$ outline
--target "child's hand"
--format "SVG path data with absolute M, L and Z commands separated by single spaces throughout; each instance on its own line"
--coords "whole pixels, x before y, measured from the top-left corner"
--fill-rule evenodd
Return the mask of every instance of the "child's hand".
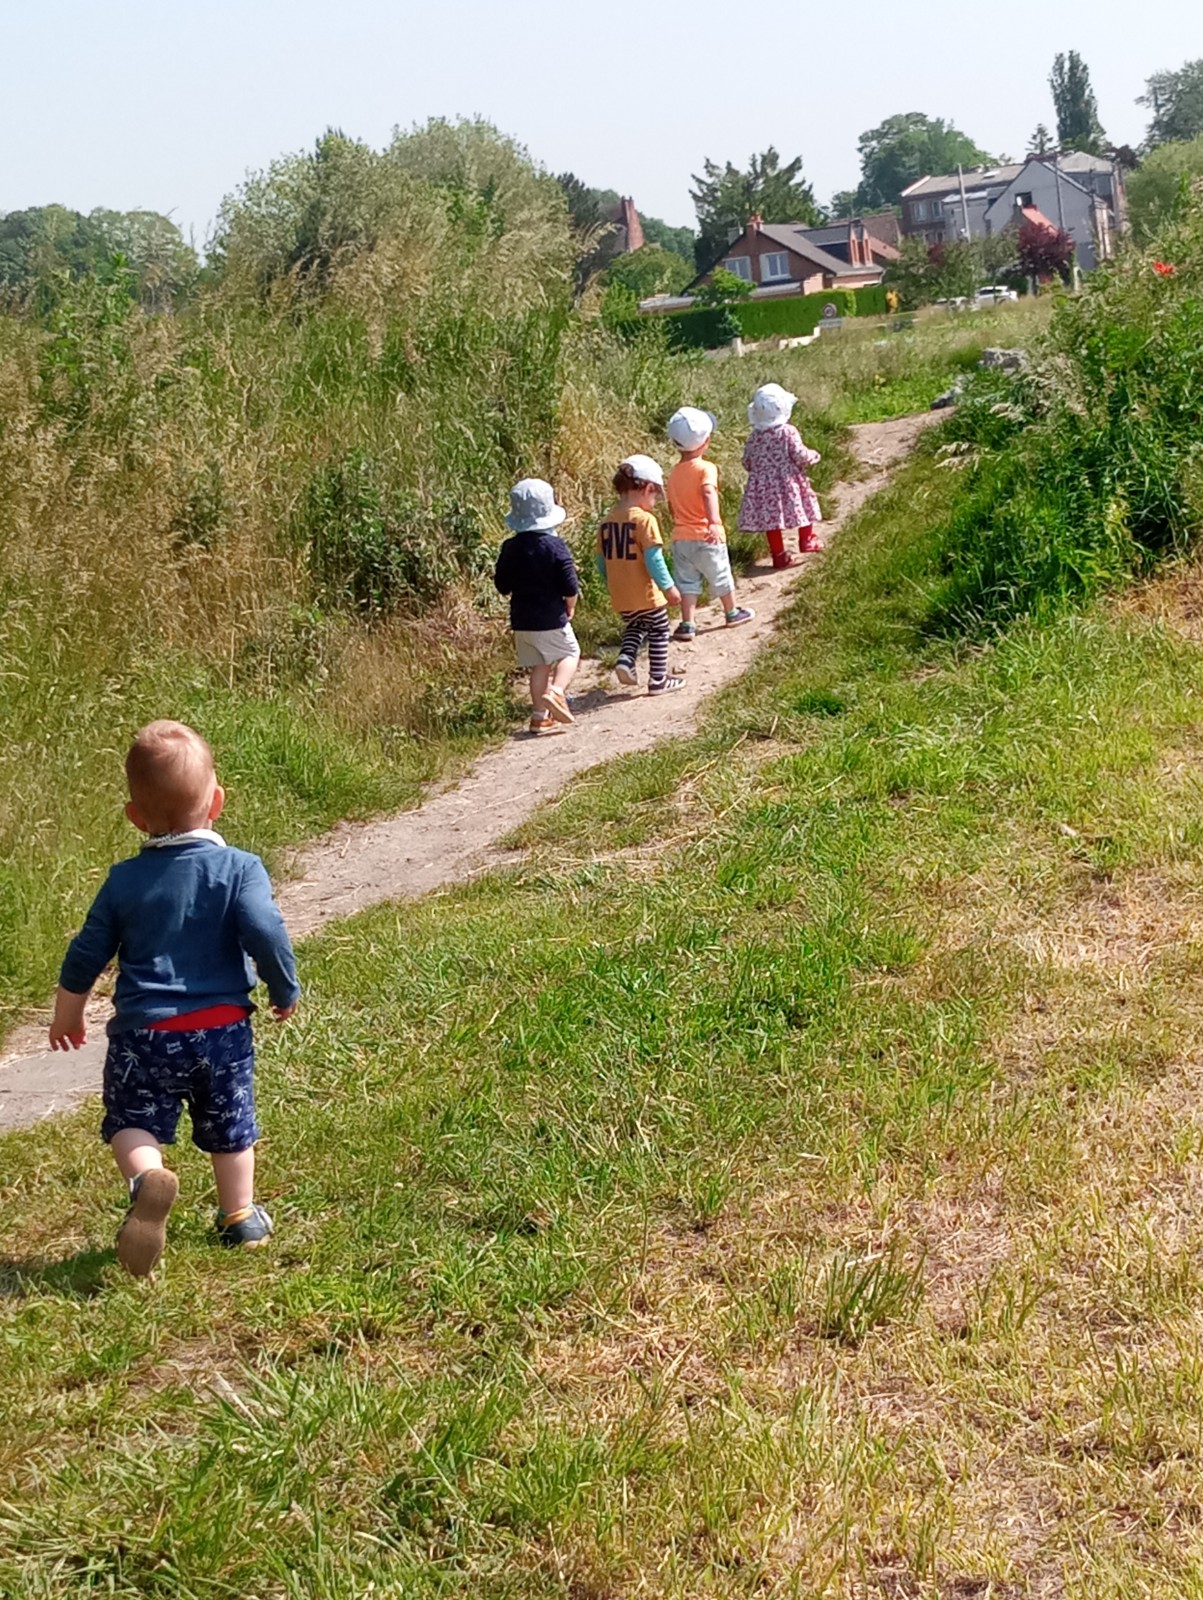
M 74 995 L 60 987 L 56 995 L 54 1012 L 49 1031 L 49 1042 L 51 1050 L 77 1049 L 83 1046 L 87 1038 L 85 1015 L 86 995 Z
M 297 1011 L 300 1001 L 296 1001 L 286 1007 L 273 1006 L 272 1009 L 277 1020 L 282 1022 L 288 1020 Z
M 705 537 L 705 542 L 709 544 L 721 544 L 725 542 L 723 525 L 720 523 L 712 522 L 709 526 L 707 533 Z
M 669 587 L 665 592 L 665 597 L 668 604 L 674 607 L 679 607 L 681 603 L 681 594 L 678 588 L 674 585 Z

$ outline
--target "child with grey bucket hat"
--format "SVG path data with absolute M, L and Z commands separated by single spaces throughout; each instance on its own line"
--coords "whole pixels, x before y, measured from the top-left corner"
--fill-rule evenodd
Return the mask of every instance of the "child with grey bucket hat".
M 511 509 L 505 520 L 514 533 L 501 546 L 493 577 L 498 592 L 510 598 L 510 616 L 518 667 L 529 669 L 532 712 L 528 731 L 537 737 L 562 732 L 574 719 L 566 693 L 580 662 L 580 649 L 571 623 L 580 587 L 575 561 L 565 541 L 553 532 L 566 520 L 567 512 L 557 502 L 551 485 L 540 479 L 528 477 L 511 489 Z

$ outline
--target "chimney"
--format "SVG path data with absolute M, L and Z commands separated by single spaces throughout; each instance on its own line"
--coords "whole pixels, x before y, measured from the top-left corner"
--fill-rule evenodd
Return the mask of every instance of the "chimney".
M 625 231 L 627 251 L 634 251 L 644 247 L 645 240 L 639 215 L 631 197 L 623 197 L 621 204 L 621 222 Z
M 755 232 L 759 231 L 763 224 L 763 216 L 760 212 L 755 212 L 750 215 L 748 222 L 748 227 L 751 232 Z

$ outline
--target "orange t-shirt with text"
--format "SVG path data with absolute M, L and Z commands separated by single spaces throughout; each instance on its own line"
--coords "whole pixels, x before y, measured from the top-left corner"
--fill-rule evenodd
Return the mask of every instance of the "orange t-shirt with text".
M 704 488 L 712 488 L 717 497 L 719 476 L 717 465 L 700 457 L 680 461 L 669 473 L 666 486 L 667 497 L 674 520 L 673 538 L 683 540 L 705 540 L 710 532 L 710 520 L 706 512 L 703 494 Z
M 663 541 L 657 520 L 652 514 L 638 507 L 624 508 L 616 505 L 605 516 L 599 530 L 598 547 L 604 562 L 606 579 L 612 604 L 618 612 L 628 612 L 656 609 L 666 605 L 665 596 L 647 570 L 643 552 L 651 546 L 662 546 Z

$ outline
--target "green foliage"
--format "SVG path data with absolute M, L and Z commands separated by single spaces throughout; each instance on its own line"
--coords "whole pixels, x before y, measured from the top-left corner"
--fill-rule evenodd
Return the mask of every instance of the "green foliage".
M 1138 243 L 1146 244 L 1161 227 L 1172 221 L 1180 209 L 1190 206 L 1190 182 L 1203 176 L 1203 132 L 1188 142 L 1162 144 L 1145 157 L 1140 166 L 1128 179 L 1127 191 L 1132 232 Z
M 771 145 L 764 153 L 751 155 L 747 170 L 737 169 L 729 160 L 723 167 L 706 159 L 701 176 L 694 174 L 691 194 L 700 226 L 694 256 L 699 270 L 705 271 L 720 254 L 733 232 L 742 232 L 753 214 L 759 214 L 765 223 L 795 222 L 816 226 L 822 219 L 811 185 L 802 178 L 802 157 L 797 157 L 782 166 L 778 152 Z
M 855 305 L 854 314 L 862 317 L 883 316 L 888 313 L 887 289 L 884 283 L 873 285 L 865 285 L 852 291 Z
M 1185 63 L 1179 70 L 1155 73 L 1147 80 L 1145 93 L 1136 102 L 1149 108 L 1152 114 L 1145 142 L 1145 149 L 1153 150 L 1162 145 L 1188 143 L 1203 136 L 1203 57 Z
M 1084 151 L 1099 155 L 1103 153 L 1105 136 L 1098 117 L 1096 98 L 1090 81 L 1089 70 L 1078 52 L 1072 50 L 1067 53 L 1058 53 L 1054 59 L 1049 81 L 1057 122 L 1057 142 L 1062 149 Z
M 670 349 L 677 351 L 702 350 L 718 348 L 729 343 L 741 335 L 741 325 L 731 307 L 726 304 L 671 313 L 663 318 Z
M 952 520 L 947 543 L 948 581 L 938 609 L 960 627 L 971 617 L 992 624 L 1017 614 L 1073 605 L 1187 545 L 1203 531 L 1203 501 L 1198 470 L 1198 416 L 1203 398 L 1198 352 L 1203 334 L 1203 204 L 1197 196 L 1184 217 L 1157 235 L 1147 253 L 1131 250 L 1093 275 L 1085 292 L 1061 303 L 1033 364 L 1005 394 L 989 388 L 982 403 L 963 405 L 952 425 L 974 460 L 963 501 Z
M 729 305 L 746 301 L 750 298 L 754 286 L 748 281 L 720 266 L 712 272 L 707 281 L 696 290 L 693 297 L 697 305 L 710 307 Z
M 657 218 L 640 215 L 646 244 L 658 246 L 692 264 L 694 260 L 696 236 L 694 230 L 687 226 L 674 227 Z
M 825 308 L 834 305 L 839 317 L 858 315 L 856 291 L 834 289 L 803 296 L 791 296 L 750 302 L 737 308 L 735 314 L 746 339 L 755 340 L 776 336 L 795 337 L 810 334 L 822 320 Z
M 651 243 L 636 251 L 626 253 L 616 258 L 605 271 L 604 280 L 607 287 L 616 286 L 630 291 L 637 301 L 660 293 L 679 293 L 695 276 L 691 263 L 679 255 Z
M 153 212 L 137 211 L 125 213 L 99 209 L 85 216 L 56 204 L 0 215 L 0 301 L 17 306 L 27 305 L 40 315 L 48 312 L 60 297 L 63 285 L 90 275 L 112 273 L 115 261 L 127 269 L 126 292 L 150 311 L 168 311 L 195 285 L 199 268 L 194 252 L 183 240 L 174 222 Z
M 895 206 L 903 189 L 923 176 L 953 172 L 959 164 L 971 166 L 991 160 L 973 141 L 950 124 L 920 113 L 895 114 L 876 127 L 861 134 L 858 143 L 862 175 L 856 194 L 855 210 Z

